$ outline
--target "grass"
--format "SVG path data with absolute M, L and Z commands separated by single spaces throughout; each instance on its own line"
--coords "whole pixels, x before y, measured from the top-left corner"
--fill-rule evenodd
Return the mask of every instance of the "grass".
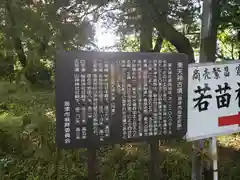
M 45 89 L 31 91 L 25 87 L 19 88 L 13 84 L 11 85 L 5 82 L 0 82 L 0 106 L 2 110 L 0 114 L 0 180 L 50 180 L 54 179 L 65 180 L 87 180 L 87 168 L 86 149 L 63 150 L 56 147 L 55 138 L 54 94 L 53 90 L 43 90 Z M 113 147 L 103 147 L 98 150 L 98 178 L 102 180 L 143 180 L 148 179 L 149 153 L 148 145 L 143 144 L 127 144 L 123 146 L 118 145 Z M 160 147 L 160 160 L 162 169 L 166 180 L 191 180 L 191 143 L 174 142 L 164 142 Z M 219 172 L 220 180 L 240 180 L 240 155 L 239 151 L 240 147 L 240 134 L 234 134 L 229 136 L 223 136 L 218 138 L 219 150 Z

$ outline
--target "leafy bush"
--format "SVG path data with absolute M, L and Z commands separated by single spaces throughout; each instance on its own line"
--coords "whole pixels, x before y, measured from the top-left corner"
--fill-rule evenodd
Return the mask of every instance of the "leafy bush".
M 50 180 L 54 179 L 63 180 L 87 180 L 87 156 L 86 149 L 81 149 L 65 150 L 57 148 L 55 142 L 55 136 L 54 93 L 50 91 L 28 91 L 27 93 L 22 89 L 18 89 L 13 85 L 1 84 L 5 89 L 0 89 L 0 93 L 4 94 L 0 100 L 0 102 L 6 106 L 0 115 L 0 180 Z M 97 152 L 98 163 L 98 180 L 143 180 L 148 179 L 149 155 L 148 147 L 144 144 L 129 144 L 127 145 L 120 145 L 104 147 L 100 148 Z M 191 179 L 191 160 L 188 155 L 191 150 L 191 146 L 187 143 L 165 143 L 161 148 L 160 161 L 165 180 L 184 180 Z M 239 180 L 240 160 L 228 158 L 227 162 L 221 154 L 220 159 L 220 179 Z M 229 156 L 233 154 L 224 152 L 224 156 Z

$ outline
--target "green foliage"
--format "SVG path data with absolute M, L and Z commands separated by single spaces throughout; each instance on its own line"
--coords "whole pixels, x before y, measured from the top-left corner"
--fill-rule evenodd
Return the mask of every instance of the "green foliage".
M 176 48 L 172 45 L 169 41 L 163 40 L 161 52 L 177 52 Z
M 126 52 L 139 52 L 140 49 L 139 44 L 139 39 L 138 39 L 134 36 L 125 36 L 124 39 L 123 37 L 119 43 L 118 47 L 119 51 Z M 166 52 L 177 52 L 176 48 L 168 41 L 167 40 L 163 40 L 161 50 L 161 52 L 165 53 Z
M 239 18 L 240 14 L 240 1 L 238 0 L 222 0 L 219 2 L 221 7 L 220 20 L 220 29 L 222 30 L 230 26 L 231 28 L 232 26 L 235 30 L 240 28 L 240 22 Z
M 1 56 L 0 59 L 0 79 L 12 79 L 10 78 L 14 76 L 14 64 L 11 62 L 4 59 L 1 59 Z
M 30 89 L 30 88 L 27 84 L 27 82 L 20 82 L 22 83 L 17 85 L 15 84 L 10 84 L 7 82 L 1 82 L 0 85 L 0 93 L 1 97 L 0 102 L 0 111 L 7 110 L 7 112 L 13 115 L 20 116 L 24 114 L 35 113 L 53 111 L 54 105 L 55 103 L 54 98 L 54 94 L 51 89 L 51 91 L 39 92 L 35 92 L 35 91 Z
M 125 52 L 139 52 L 140 48 L 139 45 L 139 41 L 140 40 L 136 39 L 136 37 L 132 36 L 133 37 L 129 36 L 130 37 L 125 36 L 127 37 L 122 38 L 119 44 L 119 50 Z
M 239 43 L 237 39 L 237 31 L 235 31 L 231 28 L 229 28 L 222 31 L 221 30 L 218 34 L 218 42 L 219 48 L 217 53 L 218 57 L 224 60 L 234 60 L 239 58 L 239 51 L 240 51 L 239 47 Z
M 18 60 L 24 69 L 24 74 L 29 82 L 36 84 L 37 83 L 43 83 L 46 81 L 51 81 L 52 69 L 45 69 L 42 64 L 41 61 L 54 63 L 55 53 L 57 49 L 71 50 L 74 49 L 80 50 L 93 43 L 94 33 L 95 35 L 93 24 L 87 16 L 91 13 L 97 13 L 99 6 L 97 8 L 93 5 L 85 1 L 76 0 L 78 1 L 62 1 L 57 2 L 50 0 L 36 0 L 32 1 L 26 0 L 5 0 L 0 5 L 0 50 L 0 77 L 4 73 L 4 78 L 8 77 L 7 72 L 1 70 L 10 64 L 15 65 Z M 2 59 L 8 59 L 10 56 L 14 61 L 3 63 Z M 101 1 L 103 4 L 107 2 Z
M 40 180 L 44 179 L 49 180 L 55 179 L 62 180 L 75 180 L 79 179 L 83 180 L 87 180 L 87 154 L 85 149 L 62 150 L 57 148 L 55 142 L 56 127 L 54 111 L 54 93 L 47 90 L 30 91 L 27 93 L 22 88 L 16 88 L 16 85 L 1 81 L 0 86 L 1 103 L 5 104 L 7 108 L 0 115 L 0 177 L 4 180 Z M 149 150 L 146 144 L 130 144 L 126 145 L 119 145 L 100 148 L 97 152 L 99 177 L 98 180 L 143 180 L 148 179 L 149 157 Z M 191 148 L 190 144 L 182 142 L 173 144 L 169 143 L 165 143 L 160 149 L 161 153 L 160 156 L 161 168 L 164 174 L 166 180 L 184 180 L 191 179 L 191 159 L 189 155 Z M 225 153 L 225 155 L 220 155 L 220 179 L 230 179 L 237 180 L 239 176 L 239 159 L 229 157 L 232 153 Z M 228 157 L 228 161 L 222 160 L 227 158 Z
M 156 16 L 161 16 L 160 20 L 152 22 L 155 28 L 159 27 L 163 29 L 167 27 L 164 25 L 161 27 L 165 17 L 169 23 L 182 35 L 181 39 L 187 38 L 189 40 L 195 54 L 195 55 L 199 54 L 200 46 L 200 30 L 201 26 L 200 21 L 202 16 L 200 11 L 201 7 L 200 1 L 192 0 L 180 0 L 180 2 L 175 0 L 157 1 L 153 0 L 146 3 L 142 1 L 130 0 L 125 0 L 118 3 L 114 3 L 111 6 L 113 10 L 109 12 L 102 18 L 105 23 L 107 28 L 111 28 L 121 37 L 121 41 L 117 45 L 119 50 L 124 51 L 138 51 L 140 44 L 139 38 L 142 24 L 150 31 L 151 25 L 150 26 L 152 20 L 156 19 Z M 217 33 L 217 49 L 216 57 L 222 59 L 227 59 L 231 60 L 239 58 L 240 44 L 237 40 L 236 34 L 240 27 L 239 18 L 239 0 L 233 0 L 229 1 L 225 0 L 217 1 L 219 6 L 215 7 L 218 11 L 212 25 L 216 24 L 219 32 L 212 33 L 212 41 L 216 41 L 213 37 Z M 164 34 L 161 34 L 164 40 L 162 48 L 163 48 L 162 52 L 174 52 L 182 48 L 175 48 L 167 41 L 169 37 L 164 37 Z M 179 47 L 185 47 L 188 45 L 181 41 L 176 42 L 178 38 L 177 39 L 169 41 L 174 44 L 183 44 Z M 150 18 L 143 23 L 141 22 L 142 14 L 147 14 Z M 156 29 L 153 32 L 153 40 L 156 40 Z M 214 47 L 211 53 L 214 53 L 215 49 Z M 210 45 L 210 46 L 214 45 L 214 42 Z M 158 10 L 158 13 L 153 12 Z

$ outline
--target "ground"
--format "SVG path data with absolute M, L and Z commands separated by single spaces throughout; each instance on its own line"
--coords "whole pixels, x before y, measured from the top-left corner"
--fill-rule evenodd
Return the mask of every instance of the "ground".
M 0 156 L 0 180 L 38 180 L 47 179 L 74 180 L 76 179 L 87 180 L 86 150 L 82 149 L 78 150 L 61 150 L 56 147 L 55 142 L 55 123 L 54 110 L 55 98 L 53 89 L 36 88 L 32 90 L 25 84 L 18 86 L 4 82 L 0 82 Z M 149 156 L 148 149 L 146 144 L 129 144 L 129 145 L 101 148 L 98 152 L 99 179 L 110 180 L 143 180 L 148 179 L 148 170 Z M 181 142 L 164 142 L 160 148 L 160 156 L 161 166 L 165 175 L 166 180 L 191 180 L 191 143 Z M 220 180 L 240 180 L 240 134 L 236 134 L 228 136 L 223 136 L 218 138 L 219 154 L 219 172 Z

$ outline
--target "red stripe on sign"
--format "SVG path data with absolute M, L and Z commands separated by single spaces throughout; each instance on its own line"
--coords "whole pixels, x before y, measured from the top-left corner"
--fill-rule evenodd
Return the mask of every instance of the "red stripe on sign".
M 218 120 L 218 126 L 224 126 L 233 125 L 240 124 L 240 113 L 239 113 L 235 115 L 227 116 L 219 117 Z

